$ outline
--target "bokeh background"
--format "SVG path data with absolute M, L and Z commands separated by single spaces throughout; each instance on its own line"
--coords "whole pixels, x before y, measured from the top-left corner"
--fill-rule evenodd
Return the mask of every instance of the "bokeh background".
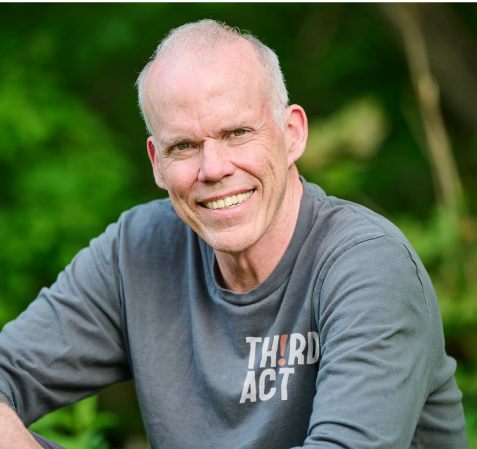
M 303 105 L 310 120 L 310 141 L 298 169 L 308 180 L 320 184 L 327 193 L 361 203 L 389 218 L 403 230 L 421 257 L 435 285 L 443 315 L 447 352 L 458 360 L 457 379 L 463 394 L 470 448 L 477 448 L 477 6 L 473 4 L 219 4 L 0 4 L 0 326 L 16 317 L 36 296 L 41 287 L 49 286 L 73 255 L 129 207 L 164 196 L 155 186 L 146 153 L 146 133 L 136 105 L 135 79 L 164 35 L 173 27 L 203 18 L 213 18 L 250 31 L 278 53 L 292 102 Z M 30 427 L 70 449 L 146 449 L 147 443 L 132 383 L 125 383 L 44 418 Z

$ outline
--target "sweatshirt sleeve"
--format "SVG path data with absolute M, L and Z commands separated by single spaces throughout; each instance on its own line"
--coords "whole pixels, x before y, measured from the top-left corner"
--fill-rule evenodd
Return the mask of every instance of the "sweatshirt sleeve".
M 110 385 L 130 379 L 130 372 L 121 330 L 121 282 L 118 267 L 118 243 L 120 224 L 113 224 L 98 238 L 92 240 L 89 247 L 79 252 L 50 288 L 43 288 L 39 295 L 19 317 L 5 326 L 0 335 L 0 396 L 2 400 L 12 406 L 27 426 L 49 412 L 87 397 Z
M 321 346 L 321 356 L 317 378 L 317 389 L 308 434 L 304 444 L 304 448 L 350 448 L 354 449 L 375 448 L 409 448 L 423 407 L 430 392 L 438 353 L 444 352 L 440 317 L 429 313 L 426 296 L 421 279 L 423 275 L 407 247 L 392 237 L 382 236 L 358 244 L 341 253 L 332 264 L 317 295 L 318 305 L 318 322 Z

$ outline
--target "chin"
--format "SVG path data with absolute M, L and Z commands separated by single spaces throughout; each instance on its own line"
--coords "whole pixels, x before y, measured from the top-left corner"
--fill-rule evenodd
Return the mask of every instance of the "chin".
M 225 253 L 239 253 L 246 250 L 252 246 L 255 242 L 253 238 L 249 237 L 249 238 L 242 236 L 239 239 L 231 237 L 230 235 L 225 236 L 215 235 L 210 235 L 201 236 L 205 242 L 215 250 Z

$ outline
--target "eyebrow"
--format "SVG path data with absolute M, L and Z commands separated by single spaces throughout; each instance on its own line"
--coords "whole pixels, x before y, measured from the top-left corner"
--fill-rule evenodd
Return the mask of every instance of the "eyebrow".
M 225 127 L 224 127 L 219 130 L 218 134 L 223 134 L 227 132 L 231 132 L 231 131 L 239 129 L 246 128 L 250 127 L 250 125 L 246 126 L 245 122 L 237 122 Z
M 190 136 L 180 136 L 169 139 L 161 139 L 159 142 L 162 148 L 166 148 L 183 143 L 188 142 L 197 142 L 197 138 Z M 222 128 L 217 132 L 217 135 L 222 135 L 228 132 L 235 130 L 244 128 L 248 128 L 252 125 L 255 125 L 250 123 L 247 125 L 245 121 L 236 122 Z
M 165 148 L 187 142 L 193 141 L 196 139 L 188 137 L 182 136 L 181 136 L 179 137 L 173 138 L 165 140 L 161 139 L 159 142 L 161 147 Z

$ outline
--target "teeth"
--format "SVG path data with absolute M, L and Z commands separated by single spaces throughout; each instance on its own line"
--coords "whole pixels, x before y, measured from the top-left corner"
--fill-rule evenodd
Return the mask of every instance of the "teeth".
M 253 189 L 245 193 L 241 194 L 234 195 L 221 200 L 202 203 L 204 206 L 210 209 L 218 209 L 229 208 L 234 207 L 243 202 L 251 196 L 253 192 Z

